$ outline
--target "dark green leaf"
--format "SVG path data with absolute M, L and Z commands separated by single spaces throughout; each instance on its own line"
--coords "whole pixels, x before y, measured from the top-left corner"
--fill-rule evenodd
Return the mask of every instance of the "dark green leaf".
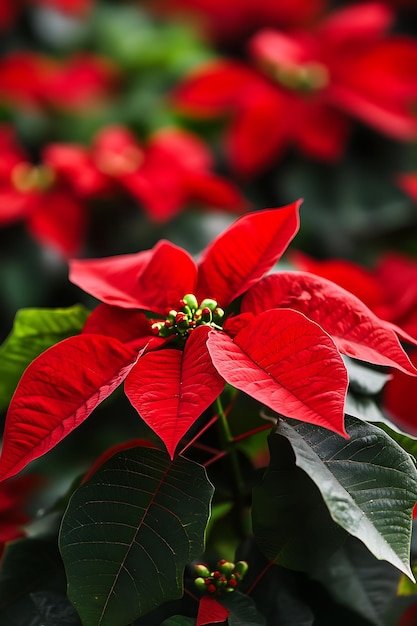
M 173 616 L 164 621 L 161 625 L 162 626 L 194 626 L 196 622 L 196 620 L 188 617 L 177 615 L 178 616 Z
M 80 626 L 81 624 L 78 614 L 65 595 L 60 595 L 53 592 L 33 592 L 30 596 L 33 603 L 38 617 L 36 621 L 31 622 L 30 626 L 63 626 Z
M 0 410 L 6 408 L 21 376 L 26 368 L 37 356 L 56 343 L 70 336 L 80 332 L 89 314 L 88 310 L 81 305 L 76 305 L 70 308 L 54 309 L 23 309 L 17 312 L 12 331 L 0 347 Z
M 166 601 L 181 597 L 183 590 L 183 573 L 185 565 L 201 554 L 204 548 L 204 534 L 208 518 L 213 488 L 203 467 L 182 457 L 170 460 L 167 454 L 159 450 L 140 447 L 121 452 L 104 464 L 72 497 L 62 523 L 60 545 L 68 579 L 68 595 L 82 617 L 84 626 L 123 626 Z
M 65 592 L 66 580 L 62 562 L 55 537 L 49 540 L 27 538 L 14 541 L 8 545 L 2 560 L 2 566 L 0 572 L 0 624 L 6 623 L 2 618 L 3 610 L 9 605 L 15 602 L 20 603 L 26 594 L 42 589 L 47 589 L 61 593 Z
M 289 440 L 293 449 L 297 466 L 309 475 L 318 488 L 334 521 L 352 535 L 361 540 L 378 559 L 386 560 L 413 579 L 409 563 L 411 531 L 411 513 L 417 498 L 417 473 L 415 465 L 408 454 L 380 428 L 353 418 L 346 418 L 346 427 L 350 438 L 347 440 L 336 434 L 309 424 L 292 421 L 280 421 L 277 426 L 277 435 L 272 435 L 270 439 L 282 435 Z
M 304 571 L 311 569 L 335 551 L 345 540 L 346 534 L 332 519 L 319 490 L 305 472 L 296 465 L 294 453 L 288 440 L 284 437 L 274 434 L 269 437 L 270 464 L 261 482 L 253 491 L 253 506 L 252 513 L 253 529 L 258 546 L 267 558 L 282 566 Z
M 401 574 L 392 566 L 384 561 L 377 560 L 366 548 L 362 542 L 350 536 L 343 546 L 326 561 L 322 562 L 316 571 L 312 573 L 313 577 L 321 582 L 331 594 L 334 600 L 356 612 L 363 617 L 378 626 L 382 626 L 384 614 L 396 596 L 398 586 Z
M 258 611 L 253 600 L 248 596 L 238 591 L 233 592 L 218 598 L 218 601 L 230 611 L 228 618 L 228 622 L 229 626 L 265 626 L 265 621 L 263 617 Z

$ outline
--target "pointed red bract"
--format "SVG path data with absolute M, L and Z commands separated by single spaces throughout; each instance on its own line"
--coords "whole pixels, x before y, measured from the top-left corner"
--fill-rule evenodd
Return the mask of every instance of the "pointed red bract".
M 125 384 L 125 392 L 131 402 L 143 419 L 162 440 L 172 459 L 179 442 L 192 425 L 217 397 L 223 389 L 224 382 L 212 365 L 206 346 L 207 335 L 210 329 L 206 327 L 201 327 L 194 330 L 186 341 L 184 351 L 171 348 L 146 353 L 139 360 L 126 379 Z
M 248 214 L 240 218 L 206 248 L 198 264 L 198 279 L 197 296 L 214 298 L 221 306 L 225 307 L 246 290 L 273 267 L 282 255 L 299 228 L 299 217 L 298 212 L 301 200 L 279 209 L 271 209 Z
M 0 467 L 0 479 L 6 478 L 15 474 L 25 467 L 30 461 L 41 456 L 52 448 L 88 417 L 95 407 L 111 394 L 127 375 L 136 359 L 137 351 L 128 348 L 115 339 L 97 335 L 79 335 L 67 339 L 50 348 L 34 360 L 24 373 L 15 392 L 7 415 Z
M 90 315 L 82 329 L 82 333 L 87 334 L 100 334 L 113 337 L 135 349 L 140 350 L 146 346 L 154 348 L 161 345 L 166 342 L 166 339 L 152 335 L 150 327 L 150 322 L 143 313 L 133 309 L 123 309 L 104 304 L 101 304 L 96 307 Z
M 224 623 L 227 619 L 230 611 L 222 605 L 213 597 L 208 595 L 202 597 L 200 600 L 196 626 L 204 626 L 208 624 L 219 623 Z
M 183 249 L 165 240 L 161 240 L 153 249 L 138 253 L 100 259 L 74 260 L 70 261 L 70 280 L 88 293 L 108 304 L 125 308 L 135 308 L 153 311 L 165 315 L 167 307 L 173 307 L 178 306 L 178 302 L 186 293 L 193 292 L 196 280 L 197 270 L 192 257 Z
M 391 327 L 373 313 L 355 296 L 332 282 L 312 274 L 301 272 L 283 272 L 265 277 L 245 295 L 242 304 L 242 312 L 251 312 L 256 314 L 268 309 L 283 307 L 299 311 L 318 324 L 332 336 L 340 351 L 351 357 L 379 365 L 394 367 L 408 373 L 417 375 L 417 371 L 410 362 Z
M 241 390 L 280 414 L 330 429 L 342 435 L 346 435 L 344 427 L 344 404 L 348 383 L 346 370 L 341 357 L 333 341 L 319 326 L 296 311 L 274 309 L 260 314 L 243 328 L 233 340 L 223 334 L 211 332 L 207 344 L 215 367 L 228 383 Z

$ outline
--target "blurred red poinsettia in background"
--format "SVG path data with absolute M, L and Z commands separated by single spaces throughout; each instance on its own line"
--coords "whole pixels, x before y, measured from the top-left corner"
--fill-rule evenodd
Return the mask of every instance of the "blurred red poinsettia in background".
M 58 60 L 52 57 L 30 51 L 19 51 L 10 53 L 0 58 L 0 100 L 6 105 L 38 109 L 53 108 L 72 111 L 77 111 L 100 106 L 109 98 L 116 88 L 118 71 L 112 62 L 97 55 L 85 53 L 78 53 L 63 60 Z
M 174 99 L 177 106 L 186 114 L 205 117 L 226 116 L 229 120 L 226 148 L 232 166 L 240 175 L 252 175 L 269 166 L 292 145 L 308 157 L 331 161 L 339 159 L 345 150 L 352 117 L 397 140 L 410 141 L 417 136 L 417 122 L 412 108 L 417 98 L 417 42 L 404 36 L 387 34 L 395 16 L 380 2 L 342 8 L 329 15 L 310 29 L 285 32 L 269 29 L 260 31 L 248 42 L 252 65 L 221 59 L 195 69 L 177 90 Z
M 260 2 L 256 0 L 233 0 L 225 3 L 220 0 L 157 0 L 150 3 L 151 8 L 165 14 L 175 14 L 185 16 L 189 21 L 192 17 L 209 36 L 227 45 L 234 44 L 244 39 L 258 29 L 263 27 L 284 28 L 293 27 L 313 23 L 321 15 L 328 4 L 328 0 L 286 0 L 277 2 L 276 0 L 264 0 Z
M 91 148 L 75 144 L 54 143 L 45 146 L 40 164 L 33 164 L 20 146 L 12 128 L 4 125 L 0 130 L 0 144 L 2 151 L 0 158 L 0 227 L 23 220 L 30 234 L 43 245 L 51 248 L 64 257 L 77 255 L 81 252 L 88 229 L 88 201 L 108 196 L 123 199 L 121 191 L 128 192 L 146 211 L 154 222 L 166 221 L 187 206 L 194 204 L 242 212 L 250 206 L 233 184 L 210 171 L 212 164 L 210 152 L 199 138 L 190 133 L 172 128 L 157 131 L 143 147 L 128 129 L 120 126 L 104 128 L 96 137 Z

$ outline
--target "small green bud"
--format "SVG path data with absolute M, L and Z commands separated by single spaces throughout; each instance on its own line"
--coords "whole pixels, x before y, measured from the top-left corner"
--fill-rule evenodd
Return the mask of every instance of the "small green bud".
M 195 586 L 201 591 L 206 591 L 206 584 L 204 578 L 200 577 L 199 577 L 194 580 L 194 582 Z
M 240 579 L 244 577 L 248 570 L 248 563 L 245 561 L 238 561 L 235 566 L 234 571 L 234 572 L 239 578 Z
M 218 562 L 218 568 L 220 572 L 226 576 L 228 576 L 233 572 L 235 568 L 235 564 L 232 562 L 224 561 L 226 560 L 222 560 Z
M 183 298 L 184 305 L 188 306 L 190 309 L 195 310 L 198 308 L 198 303 L 196 298 L 194 294 L 186 294 Z
M 208 308 L 209 310 L 213 312 L 218 306 L 218 304 L 215 300 L 208 298 L 206 299 L 204 299 L 200 304 L 200 309 Z
M 196 564 L 194 568 L 196 574 L 201 577 L 206 578 L 210 576 L 210 572 L 205 564 Z

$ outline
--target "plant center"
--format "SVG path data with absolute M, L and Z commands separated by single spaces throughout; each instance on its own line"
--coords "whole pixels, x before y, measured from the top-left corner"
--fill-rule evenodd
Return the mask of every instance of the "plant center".
M 297 91 L 308 92 L 320 90 L 327 86 L 329 81 L 329 74 L 327 69 L 322 63 L 313 61 L 300 64 L 295 64 L 281 65 L 273 63 L 269 63 L 264 61 L 262 65 L 265 72 L 275 81 L 284 87 L 293 91 Z
M 224 316 L 224 312 L 213 299 L 204 299 L 199 304 L 194 294 L 186 294 L 180 301 L 178 310 L 173 309 L 168 312 L 167 318 L 163 321 L 154 322 L 151 327 L 154 334 L 161 337 L 166 337 L 175 336 L 186 339 L 191 332 L 199 326 L 205 325 L 218 330 L 222 330 L 222 325 Z
M 54 173 L 48 166 L 44 165 L 35 166 L 27 162 L 21 162 L 14 167 L 11 174 L 11 180 L 14 187 L 17 191 L 24 193 L 38 191 L 45 191 L 53 185 L 54 181 Z

